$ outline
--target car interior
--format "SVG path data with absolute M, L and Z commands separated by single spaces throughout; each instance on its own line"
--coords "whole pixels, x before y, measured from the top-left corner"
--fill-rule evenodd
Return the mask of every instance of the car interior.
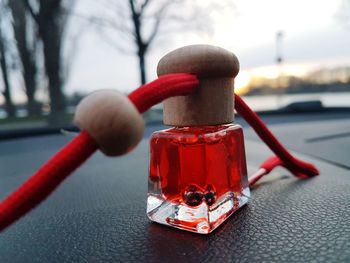
M 0 262 L 350 262 L 350 16 L 350 0 L 307 1 L 222 1 L 82 0 L 0 0 Z M 271 155 L 275 157 L 270 170 L 265 166 Z M 267 135 L 266 128 L 277 138 L 275 142 Z M 280 143 L 288 154 L 278 149 Z

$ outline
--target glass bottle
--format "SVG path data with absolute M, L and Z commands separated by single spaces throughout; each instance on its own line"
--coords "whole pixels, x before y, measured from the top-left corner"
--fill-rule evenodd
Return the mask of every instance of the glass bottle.
M 194 45 L 181 48 L 171 52 L 161 59 L 158 65 L 158 75 L 180 72 L 195 73 L 201 82 L 196 92 L 190 95 L 174 97 L 164 101 L 164 124 L 173 127 L 153 133 L 150 139 L 150 160 L 148 184 L 147 209 L 147 214 L 150 220 L 163 224 L 198 233 L 206 234 L 211 232 L 248 201 L 250 194 L 248 183 L 245 155 L 243 131 L 239 125 L 233 123 L 234 118 L 233 105 L 233 81 L 238 72 L 239 64 L 237 59 L 232 53 L 220 48 L 204 45 Z
M 149 188 L 147 202 L 147 214 L 150 219 L 156 222 L 199 233 L 208 233 L 212 231 L 234 212 L 248 201 L 249 193 L 246 165 L 244 144 L 242 128 L 236 124 L 192 127 L 176 127 L 156 132 L 152 136 L 150 140 L 150 161 Z

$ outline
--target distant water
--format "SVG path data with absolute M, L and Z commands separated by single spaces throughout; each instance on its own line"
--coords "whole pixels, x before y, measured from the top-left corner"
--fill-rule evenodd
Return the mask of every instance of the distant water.
M 249 96 L 243 97 L 244 101 L 253 109 L 256 111 L 269 110 L 273 110 L 284 107 L 291 103 L 296 102 L 308 101 L 313 100 L 318 100 L 322 102 L 323 106 L 328 107 L 350 107 L 350 92 L 338 92 L 336 93 L 319 93 L 299 94 L 277 95 L 265 95 Z
M 273 110 L 284 107 L 293 102 L 297 102 L 315 100 L 320 100 L 325 107 L 350 107 L 350 92 L 338 92 L 336 93 L 321 93 L 299 94 L 275 95 L 262 95 L 250 96 L 242 97 L 245 101 L 250 107 L 256 111 L 269 110 Z M 26 117 L 29 113 L 24 109 L 17 109 L 16 113 L 17 117 Z M 0 119 L 4 119 L 8 116 L 4 110 L 0 109 Z M 68 107 L 67 112 L 73 113 L 76 107 Z
M 16 117 L 20 118 L 27 117 L 28 115 L 28 111 L 25 109 L 21 108 L 16 110 Z M 5 119 L 7 116 L 7 112 L 2 109 L 0 109 L 0 119 Z M 69 113 L 74 113 L 75 109 L 75 107 L 73 106 L 68 106 L 66 112 Z M 47 115 L 49 113 L 43 113 L 43 115 Z
M 21 118 L 22 117 L 26 117 L 28 114 L 27 110 L 25 109 L 17 109 L 16 112 L 16 116 Z M 7 115 L 6 111 L 5 111 L 2 109 L 0 109 L 0 119 L 3 119 L 7 117 Z

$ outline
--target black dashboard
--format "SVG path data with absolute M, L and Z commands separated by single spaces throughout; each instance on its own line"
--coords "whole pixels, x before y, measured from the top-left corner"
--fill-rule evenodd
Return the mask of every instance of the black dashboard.
M 133 152 L 120 158 L 108 158 L 99 153 L 95 155 L 62 184 L 45 202 L 21 220 L 0 234 L 0 262 L 191 262 L 350 262 L 350 114 L 323 113 L 319 114 L 282 115 L 262 117 L 284 144 L 299 156 L 314 163 L 321 171 L 320 176 L 307 180 L 299 180 L 280 167 L 253 188 L 250 203 L 236 213 L 214 232 L 206 236 L 186 232 L 149 222 L 145 214 L 146 203 L 148 164 L 148 136 L 153 130 L 162 129 L 161 125 L 151 125 L 146 128 L 145 138 Z M 27 178 L 61 147 L 71 139 L 70 135 L 47 135 L 0 142 L 0 199 L 4 198 Z M 255 172 L 263 161 L 272 154 L 242 120 L 238 119 L 245 129 L 248 174 Z

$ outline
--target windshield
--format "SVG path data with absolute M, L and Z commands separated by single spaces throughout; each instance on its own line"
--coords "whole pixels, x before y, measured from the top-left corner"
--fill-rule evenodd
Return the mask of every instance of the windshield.
M 90 0 L 0 0 L 0 132 L 12 132 L 19 129 L 34 130 L 40 128 L 63 128 L 71 126 L 76 104 L 88 93 L 101 89 L 116 89 L 127 94 L 139 86 L 156 78 L 156 68 L 158 60 L 169 51 L 185 45 L 202 43 L 220 46 L 235 53 L 240 61 L 240 72 L 235 81 L 235 92 L 243 97 L 255 111 L 277 111 L 298 104 L 299 113 L 305 108 L 333 108 L 350 107 L 350 0 L 303 1 L 299 0 L 280 1 L 276 0 L 195 1 L 107 0 L 96 1 Z M 144 116 L 148 122 L 161 119 L 161 106 L 157 106 Z

